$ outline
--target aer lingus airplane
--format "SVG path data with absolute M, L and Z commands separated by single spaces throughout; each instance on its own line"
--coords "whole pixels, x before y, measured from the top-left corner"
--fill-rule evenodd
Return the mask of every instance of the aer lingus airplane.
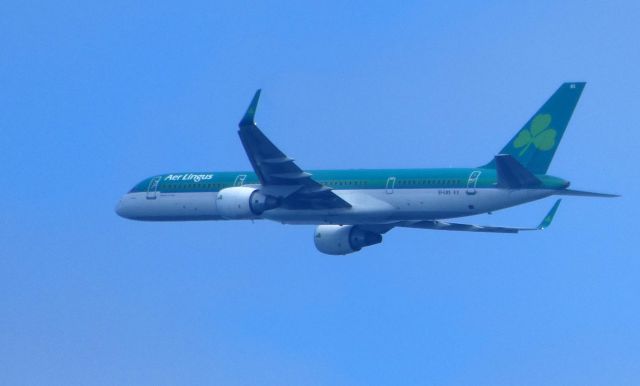
M 425 169 L 361 169 L 305 171 L 270 141 L 256 125 L 254 120 L 260 89 L 256 93 L 239 125 L 240 138 L 254 172 L 182 172 L 152 176 L 135 185 L 117 204 L 116 212 L 123 217 L 136 220 L 161 221 L 266 219 L 288 224 L 317 224 L 314 240 L 318 250 L 327 254 L 348 254 L 382 241 L 382 234 L 397 227 L 442 230 L 505 233 L 543 229 L 550 224 L 560 202 L 556 202 L 539 226 L 532 228 L 501 227 L 455 223 L 442 220 L 490 212 L 555 195 L 610 197 L 614 195 L 567 189 L 570 182 L 546 173 L 586 83 L 564 83 L 491 161 L 481 166 L 469 168 Z

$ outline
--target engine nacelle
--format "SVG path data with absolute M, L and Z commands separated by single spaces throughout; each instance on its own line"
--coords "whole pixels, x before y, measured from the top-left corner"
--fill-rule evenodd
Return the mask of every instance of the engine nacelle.
M 264 211 L 275 208 L 279 205 L 279 200 L 274 197 L 262 194 L 259 189 L 251 187 L 242 187 L 236 187 L 226 188 L 218 192 L 216 205 L 218 213 L 224 218 L 229 219 L 248 219 L 261 215 Z
M 316 248 L 323 253 L 331 255 L 344 255 L 358 251 L 364 247 L 380 243 L 382 242 L 382 237 L 379 233 L 363 230 L 356 225 L 320 225 L 316 228 L 314 240 Z

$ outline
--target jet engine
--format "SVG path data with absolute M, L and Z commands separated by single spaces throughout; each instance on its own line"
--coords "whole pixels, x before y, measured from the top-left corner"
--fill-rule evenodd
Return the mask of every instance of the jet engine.
M 273 209 L 279 206 L 279 200 L 275 197 L 263 194 L 259 189 L 250 187 L 232 187 L 223 189 L 218 193 L 216 206 L 218 212 L 223 218 L 230 219 L 244 219 L 253 218 L 260 215 L 266 210 Z
M 316 248 L 323 253 L 331 255 L 344 255 L 358 251 L 364 247 L 380 243 L 382 242 L 382 235 L 378 233 L 364 230 L 355 225 L 320 225 L 316 228 L 314 240 Z

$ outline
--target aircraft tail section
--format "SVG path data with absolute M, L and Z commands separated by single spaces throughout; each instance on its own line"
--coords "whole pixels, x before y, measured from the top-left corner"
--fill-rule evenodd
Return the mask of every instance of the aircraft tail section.
M 563 84 L 529 120 L 524 126 L 499 153 L 511 155 L 517 162 L 534 174 L 546 174 L 547 171 L 586 83 L 582 82 L 573 82 Z M 496 159 L 483 166 L 487 168 L 496 168 Z
M 529 171 L 521 165 L 510 155 L 498 155 L 493 159 L 496 165 L 497 179 L 497 187 L 510 189 L 533 188 L 540 186 L 543 183 Z

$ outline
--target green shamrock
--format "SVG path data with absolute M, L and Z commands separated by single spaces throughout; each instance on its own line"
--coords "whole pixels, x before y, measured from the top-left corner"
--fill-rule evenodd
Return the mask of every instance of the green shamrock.
M 529 130 L 525 129 L 520 132 L 514 141 L 513 144 L 515 148 L 523 148 L 519 155 L 522 156 L 532 144 L 539 150 L 543 151 L 547 151 L 551 149 L 555 146 L 555 141 L 557 133 L 555 130 L 549 127 L 552 119 L 550 114 L 539 114 L 533 118 Z

